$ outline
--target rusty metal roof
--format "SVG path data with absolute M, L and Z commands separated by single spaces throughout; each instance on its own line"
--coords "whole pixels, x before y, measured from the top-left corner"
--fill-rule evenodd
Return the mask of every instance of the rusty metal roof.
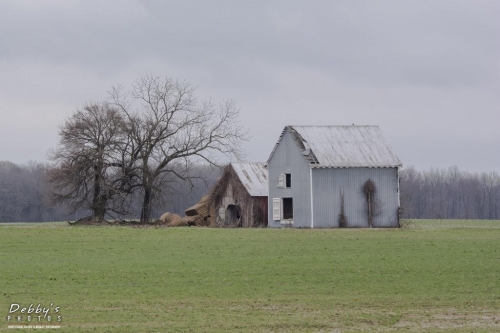
M 296 142 L 304 157 L 308 160 L 312 167 L 332 167 L 336 168 L 359 167 L 392 167 L 401 166 L 402 163 L 385 140 L 378 126 L 286 126 L 281 135 L 279 140 L 269 158 L 269 162 L 278 144 L 286 131 L 289 131 Z
M 268 172 L 265 163 L 257 162 L 252 163 L 231 163 L 231 165 L 240 180 L 247 190 L 251 196 L 268 196 Z

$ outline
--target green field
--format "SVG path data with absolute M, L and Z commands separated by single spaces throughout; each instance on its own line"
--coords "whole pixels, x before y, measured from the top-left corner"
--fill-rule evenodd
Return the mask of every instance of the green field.
M 500 221 L 413 221 L 406 221 L 402 229 L 344 229 L 338 230 L 162 228 L 98 227 L 72 227 L 62 223 L 0 225 L 0 310 L 1 316 L 0 331 L 20 332 L 24 329 L 9 330 L 8 325 L 62 325 L 60 330 L 45 329 L 41 331 L 76 332 L 394 332 L 500 332 Z M 60 306 L 61 323 L 44 319 L 27 323 L 25 313 L 20 323 L 6 321 L 12 302 L 27 307 L 31 304 L 51 307 Z

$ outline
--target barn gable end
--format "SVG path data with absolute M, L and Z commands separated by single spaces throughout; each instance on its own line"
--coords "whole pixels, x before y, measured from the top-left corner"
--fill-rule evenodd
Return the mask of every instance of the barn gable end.
M 222 227 L 258 227 L 267 226 L 267 170 L 264 163 L 231 163 L 225 167 L 221 176 L 212 189 L 209 194 L 209 202 L 211 214 L 211 225 Z

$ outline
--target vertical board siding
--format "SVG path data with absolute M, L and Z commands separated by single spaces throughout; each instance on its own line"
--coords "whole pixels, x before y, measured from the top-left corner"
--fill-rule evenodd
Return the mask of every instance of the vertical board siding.
M 222 176 L 225 177 L 231 177 L 227 183 L 222 194 L 218 200 L 214 201 L 210 209 L 211 214 L 215 214 L 213 217 L 213 221 L 220 226 L 218 218 L 219 209 L 222 208 L 226 211 L 229 205 L 235 205 L 240 207 L 241 220 L 241 224 L 237 225 L 226 225 L 223 222 L 223 226 L 228 227 L 258 227 L 267 226 L 267 219 L 268 215 L 267 206 L 267 197 L 263 196 L 250 196 L 247 191 L 241 192 L 235 191 L 234 188 L 243 188 L 243 185 L 237 177 L 233 177 L 230 173 Z
M 379 203 L 379 214 L 374 217 L 373 227 L 398 227 L 398 221 L 399 196 L 398 189 L 398 168 L 319 168 L 312 170 L 313 175 L 314 201 L 314 221 L 315 227 L 338 227 L 341 208 L 341 186 L 344 190 L 344 211 L 349 227 L 368 227 L 367 209 L 365 197 L 362 188 L 366 181 L 370 179 L 374 182 L 377 190 L 375 197 Z
M 310 199 L 310 183 L 309 164 L 305 159 L 296 143 L 287 130 L 276 148 L 271 159 L 269 160 L 268 169 L 269 174 L 268 179 L 269 184 L 268 217 L 268 227 L 282 227 L 280 221 L 274 221 L 272 214 L 273 210 L 272 203 L 274 198 L 292 197 L 293 201 L 294 227 L 310 227 L 311 220 Z M 291 188 L 277 188 L 280 173 L 291 173 L 292 184 Z

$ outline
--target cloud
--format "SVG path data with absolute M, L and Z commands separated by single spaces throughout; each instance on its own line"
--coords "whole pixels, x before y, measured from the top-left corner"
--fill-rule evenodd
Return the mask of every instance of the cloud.
M 7 132 L 0 133 L 0 140 L 4 141 L 27 128 L 33 129 L 7 150 L 0 150 L 2 158 L 18 162 L 34 158 L 28 147 L 35 142 L 38 150 L 47 150 L 57 139 L 57 128 L 66 115 L 87 101 L 105 98 L 108 87 L 120 83 L 128 86 L 137 76 L 149 74 L 185 79 L 198 86 L 198 96 L 215 100 L 234 98 L 241 109 L 242 122 L 254 137 L 245 147 L 251 160 L 265 160 L 284 126 L 288 124 L 378 124 L 403 157 L 403 163 L 426 167 L 437 163 L 439 154 L 426 154 L 429 145 L 442 148 L 444 159 L 479 169 L 483 167 L 482 160 L 490 160 L 491 151 L 482 153 L 480 147 L 500 150 L 500 135 L 497 130 L 500 80 L 500 24 L 496 13 L 500 12 L 500 3 L 493 1 L 313 1 L 259 1 L 238 2 L 226 0 L 200 1 L 22 1 L 0 2 L 0 89 L 2 126 Z M 456 151 L 457 144 L 472 151 Z M 45 110 L 40 114 L 33 113 L 33 109 Z M 429 143 L 418 146 L 419 139 Z M 46 138 L 41 144 L 38 137 Z

